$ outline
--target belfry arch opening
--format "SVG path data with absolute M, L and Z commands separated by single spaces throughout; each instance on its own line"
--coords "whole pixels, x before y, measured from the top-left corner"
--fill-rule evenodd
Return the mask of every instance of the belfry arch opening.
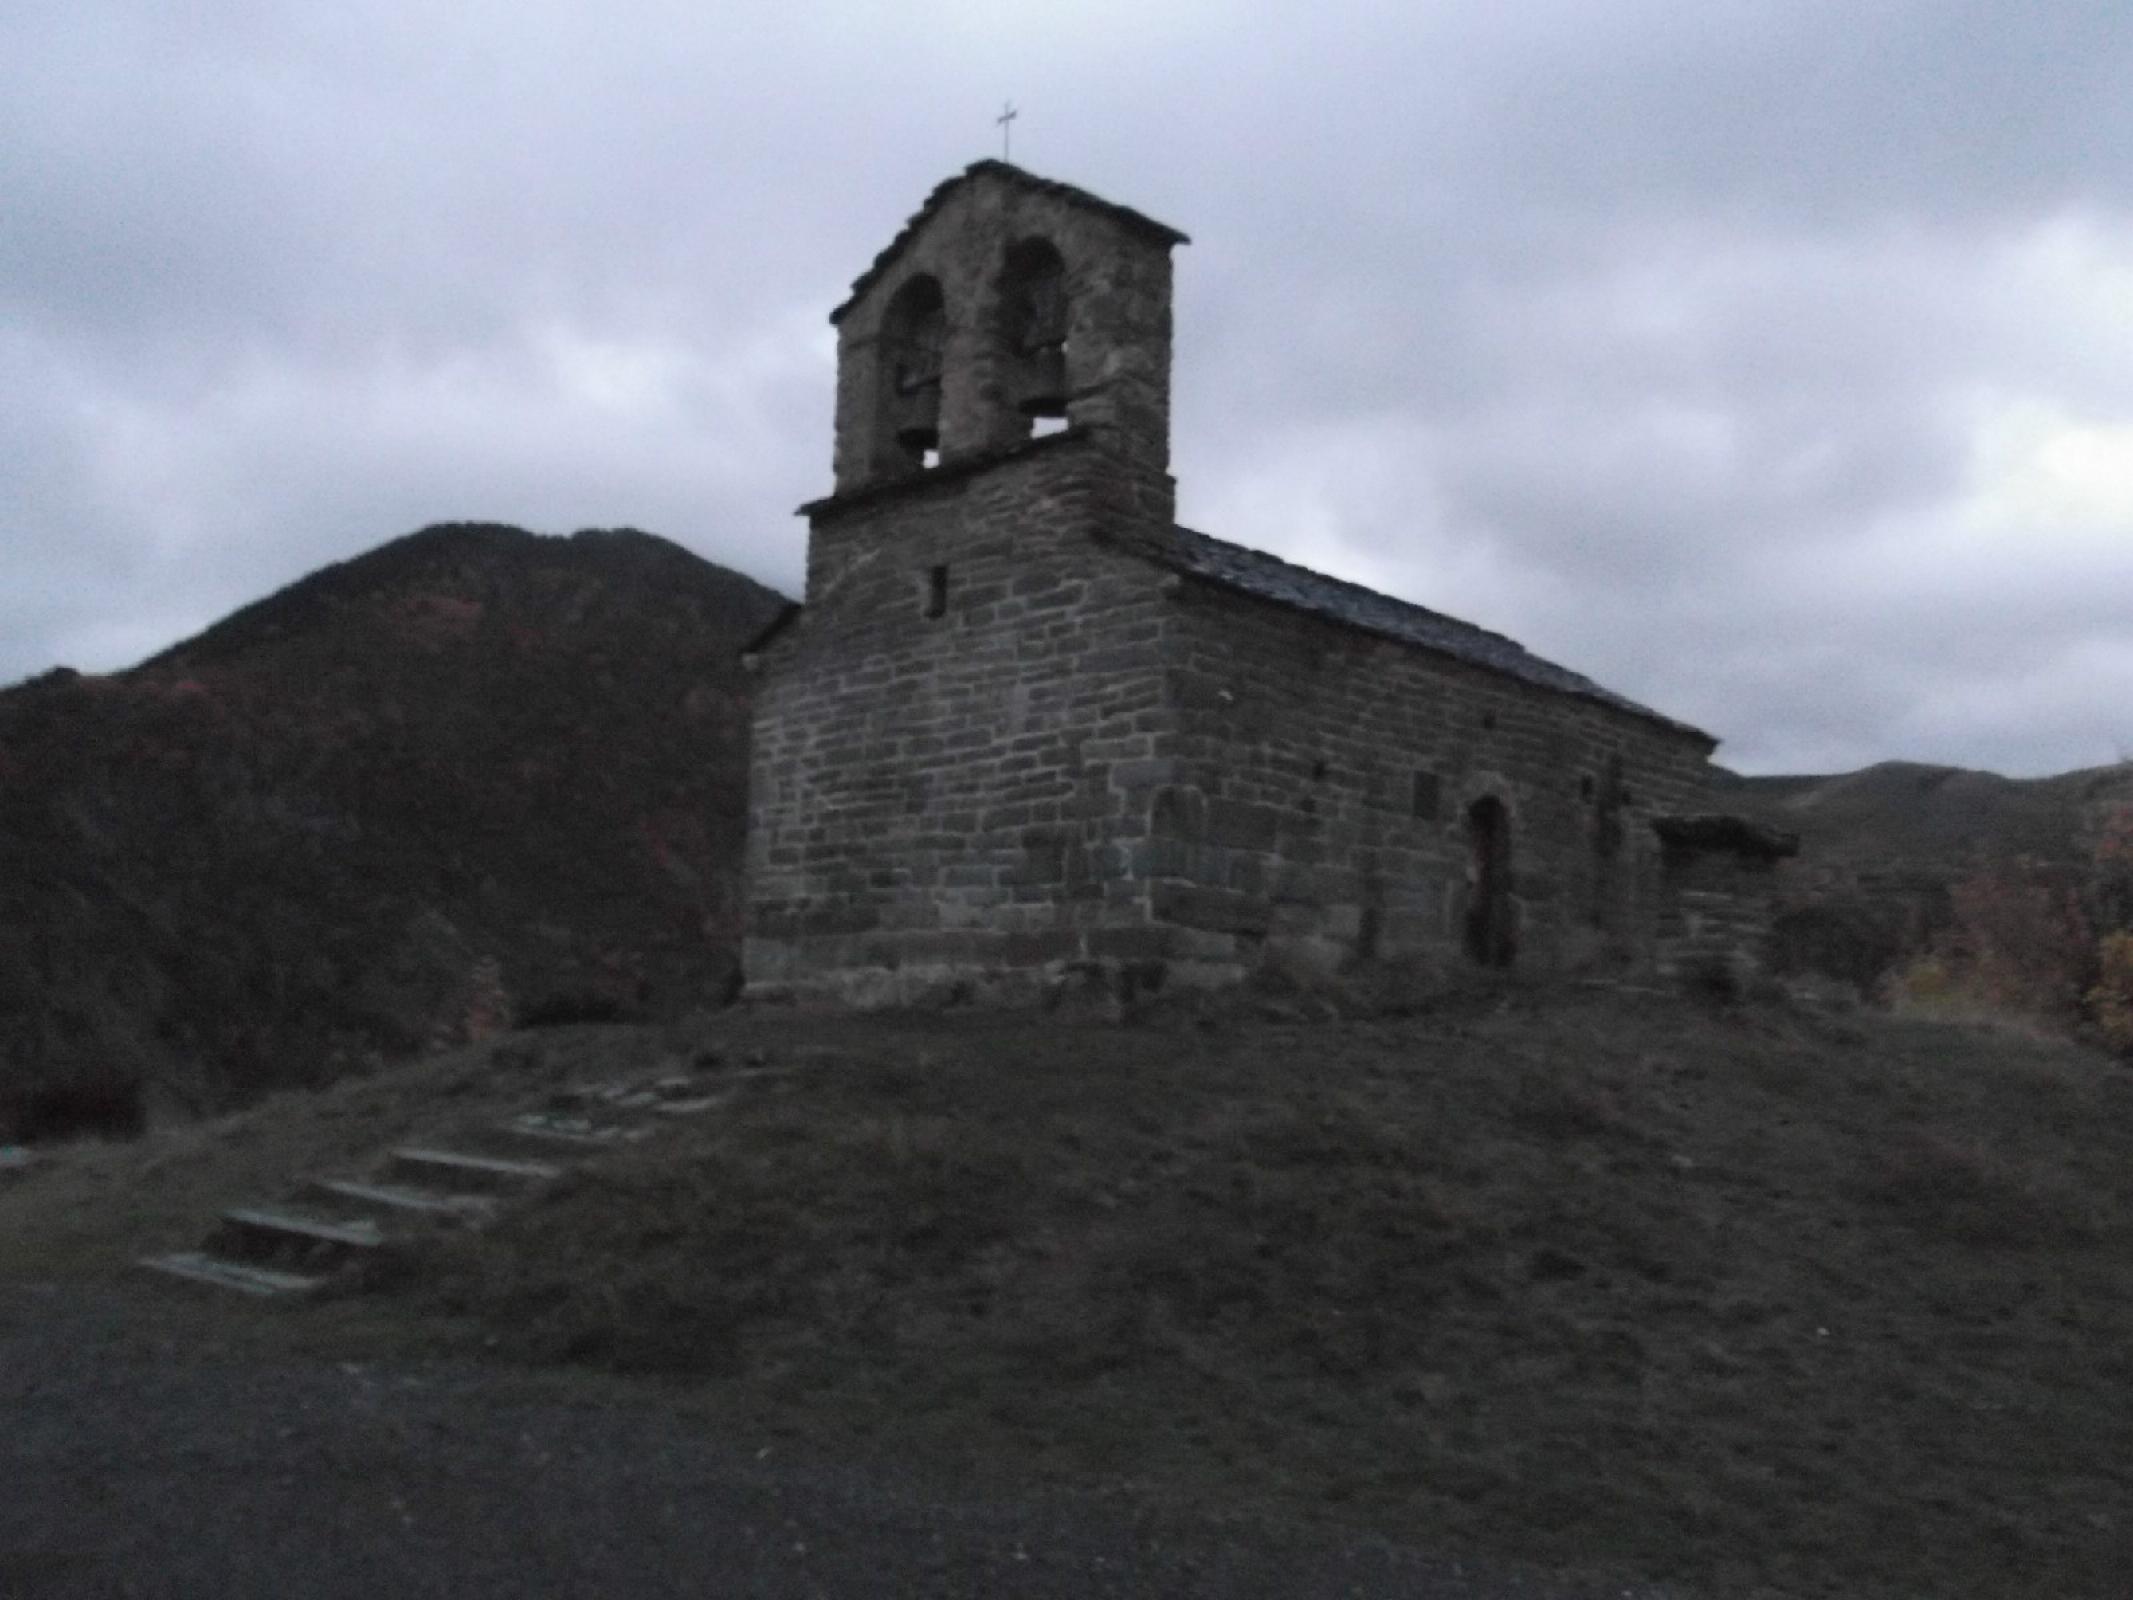
M 1069 322 L 1065 264 L 1057 249 L 1045 239 L 1032 237 L 1015 243 L 1006 252 L 1001 281 L 1000 314 L 1007 397 L 1016 413 L 1032 433 L 1055 431 L 1069 420 L 1067 353 Z
M 1513 867 L 1511 817 L 1502 800 L 1487 795 L 1469 806 L 1466 822 L 1469 851 L 1469 890 L 1463 939 L 1468 956 L 1479 965 L 1498 969 L 1511 967 L 1516 955 L 1515 909 L 1511 893 Z
M 932 465 L 939 448 L 942 374 L 946 342 L 946 307 L 939 281 L 931 276 L 921 275 L 904 284 L 886 308 L 882 327 L 883 361 L 891 437 L 900 456 L 912 467 Z

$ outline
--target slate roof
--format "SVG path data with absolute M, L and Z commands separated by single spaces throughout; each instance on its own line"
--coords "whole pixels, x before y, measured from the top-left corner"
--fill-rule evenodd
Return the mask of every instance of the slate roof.
M 1133 547 L 1162 565 L 1194 578 L 1366 632 L 1423 648 L 1540 687 L 1591 701 L 1717 743 L 1710 735 L 1605 689 L 1582 675 L 1531 654 L 1513 640 L 1430 609 L 1289 563 L 1272 555 L 1177 526 L 1168 540 L 1135 541 Z
M 1168 246 L 1190 243 L 1187 235 L 1136 211 L 1060 181 L 1042 178 L 1003 161 L 987 159 L 970 164 L 963 172 L 940 183 L 896 235 L 852 285 L 846 300 L 830 313 L 830 323 L 838 324 L 854 304 L 887 270 L 920 229 L 959 187 L 984 174 L 1003 177 L 1029 190 L 1099 213 L 1135 232 Z

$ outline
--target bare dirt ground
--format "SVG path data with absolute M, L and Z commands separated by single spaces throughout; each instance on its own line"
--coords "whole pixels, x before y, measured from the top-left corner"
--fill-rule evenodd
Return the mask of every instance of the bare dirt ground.
M 885 1463 L 829 1464 L 770 1434 L 728 1435 L 661 1393 L 579 1377 L 546 1380 L 451 1363 L 337 1361 L 281 1355 L 148 1283 L 125 1290 L 76 1285 L 0 1289 L 0 1596 L 21 1600 L 125 1596 L 268 1600 L 547 1596 L 869 1600 L 873 1597 L 1380 1597 L 1419 1600 L 1589 1600 L 1658 1591 L 1566 1586 L 1498 1568 L 1436 1558 L 1374 1538 L 1155 1516 L 1128 1500 L 1003 1494 L 991 1484 L 934 1480 Z
M 2124 1599 L 2133 1570 L 2133 1077 L 2122 1065 L 2005 1031 L 1517 988 L 1402 1015 L 1161 1014 L 1131 1025 L 947 1016 L 840 1020 L 731 1012 L 672 1030 L 569 1028 L 519 1036 L 221 1121 L 64 1153 L 0 1192 L 0 1283 L 53 1285 L 42 1303 L 15 1298 L 9 1417 L 44 1453 L 8 1463 L 54 1502 L 54 1472 L 105 1472 L 127 1425 L 150 1450 L 123 1502 L 188 1504 L 187 1451 L 220 1463 L 221 1493 L 261 1476 L 310 1484 L 242 1519 L 297 1518 L 327 1548 L 331 1507 L 414 1483 L 458 1531 L 400 1541 L 485 1579 L 483 1517 L 542 1542 L 576 1507 L 614 1508 L 659 1592 L 692 1539 L 744 1576 L 708 1593 L 1462 1594 L 1411 1551 L 1499 1571 L 1529 1561 L 1571 1592 Z M 643 1148 L 606 1154 L 480 1234 L 415 1250 L 355 1294 L 267 1316 L 112 1285 L 138 1251 L 191 1244 L 217 1208 L 396 1140 L 591 1077 L 684 1061 L 791 1068 Z M 367 1393 L 405 1431 L 305 1423 L 270 1450 L 281 1385 L 355 1415 Z M 759 1469 L 814 1462 L 782 1492 L 807 1530 L 751 1555 Z M 583 1461 L 533 1471 L 523 1416 L 579 1418 Z M 659 1497 L 694 1481 L 682 1535 L 659 1533 Z M 770 1559 L 796 1541 L 850 1565 L 785 1569 Z M 1057 1588 L 1028 1535 L 1056 1515 Z M 568 1568 L 525 1568 L 526 1582 L 573 1593 Z M 554 1563 L 602 1548 L 593 1531 L 557 1543 Z M 619 1500 L 599 1484 L 640 1468 L 652 1476 Z

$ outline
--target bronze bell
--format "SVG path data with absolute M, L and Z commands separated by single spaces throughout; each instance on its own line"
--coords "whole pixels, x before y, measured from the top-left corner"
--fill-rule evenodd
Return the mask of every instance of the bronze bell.
M 1063 343 L 1049 343 L 1023 352 L 1018 363 L 1016 402 L 1017 410 L 1029 418 L 1064 418 L 1067 414 L 1067 377 Z
M 907 378 L 900 375 L 894 391 L 892 406 L 892 422 L 894 437 L 901 448 L 915 455 L 939 447 L 940 382 L 938 376 Z

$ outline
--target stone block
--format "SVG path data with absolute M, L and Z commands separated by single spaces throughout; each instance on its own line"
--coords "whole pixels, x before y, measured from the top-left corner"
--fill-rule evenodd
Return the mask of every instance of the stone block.
M 1152 911 L 1157 920 L 1208 931 L 1264 935 L 1270 923 L 1270 909 L 1263 898 L 1190 883 L 1165 882 L 1153 886 Z
M 1222 798 L 1210 798 L 1206 804 L 1202 834 L 1209 842 L 1243 850 L 1268 851 L 1273 849 L 1280 835 L 1285 813 L 1269 805 L 1249 803 Z

